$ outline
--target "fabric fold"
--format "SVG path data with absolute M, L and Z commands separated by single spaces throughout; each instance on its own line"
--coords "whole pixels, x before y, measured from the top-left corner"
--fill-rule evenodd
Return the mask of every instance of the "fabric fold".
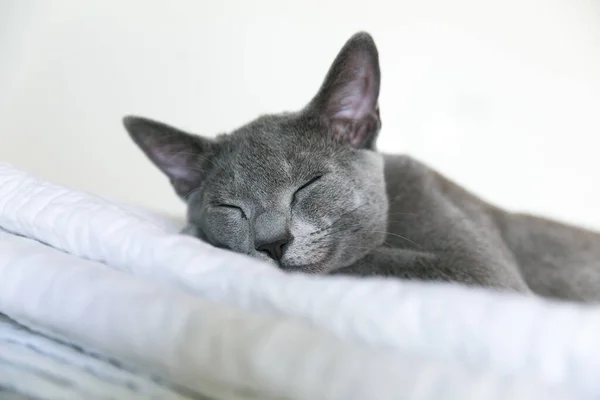
M 459 364 L 436 364 L 423 358 L 399 354 L 373 351 L 360 346 L 352 346 L 326 333 L 320 332 L 293 318 L 283 318 L 249 313 L 199 299 L 163 286 L 115 271 L 92 261 L 81 260 L 25 238 L 0 232 L 0 311 L 38 331 L 88 348 L 155 374 L 166 377 L 196 393 L 219 399 L 396 399 L 399 393 L 406 394 L 406 398 L 435 399 L 440 392 L 448 399 L 473 399 L 474 389 L 488 391 L 493 399 L 526 399 L 543 394 L 545 398 L 558 398 L 556 392 L 530 381 L 503 379 L 466 368 Z M 5 350 L 0 356 L 11 357 Z

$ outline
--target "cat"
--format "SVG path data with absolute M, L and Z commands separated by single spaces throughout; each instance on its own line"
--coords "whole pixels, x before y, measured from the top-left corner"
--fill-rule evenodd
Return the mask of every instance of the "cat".
M 343 274 L 451 282 L 575 301 L 600 301 L 600 234 L 530 215 L 507 212 L 480 199 L 417 160 L 405 155 L 388 155 L 376 151 L 376 140 L 381 127 L 378 99 L 380 87 L 380 69 L 376 44 L 367 32 L 359 32 L 349 39 L 338 54 L 315 97 L 300 111 L 260 117 L 230 133 L 210 138 L 193 135 L 154 120 L 133 116 L 123 117 L 124 126 L 133 140 L 149 158 L 170 180 L 176 192 L 187 204 L 187 226 L 183 231 L 215 246 L 259 258 L 284 270 L 323 274 Z

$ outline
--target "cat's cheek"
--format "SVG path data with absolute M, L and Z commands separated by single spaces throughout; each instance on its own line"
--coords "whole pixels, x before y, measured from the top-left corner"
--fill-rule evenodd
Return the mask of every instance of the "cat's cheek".
M 309 236 L 315 232 L 316 232 L 320 229 L 317 224 L 312 223 L 305 218 L 298 217 L 293 220 L 291 228 L 291 232 L 293 237 L 298 238 L 304 238 Z
M 297 238 L 294 239 L 286 251 L 281 261 L 281 269 L 292 271 L 297 271 L 309 273 L 325 273 L 331 261 L 332 257 L 336 251 L 336 244 L 328 240 L 322 235 L 317 234 Z

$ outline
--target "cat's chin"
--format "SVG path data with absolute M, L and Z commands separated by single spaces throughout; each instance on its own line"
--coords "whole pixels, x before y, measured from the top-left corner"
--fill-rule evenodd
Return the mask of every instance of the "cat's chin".
M 277 266 L 283 271 L 292 273 L 297 272 L 313 274 L 324 274 L 328 273 L 326 266 L 321 264 L 311 264 L 295 265 L 282 263 Z
M 335 263 L 327 262 L 322 262 L 307 264 L 293 264 L 282 262 L 284 263 L 275 263 L 278 268 L 286 272 L 293 273 L 298 272 L 302 273 L 323 275 L 330 274 L 337 270 L 345 268 L 345 265 L 336 265 Z

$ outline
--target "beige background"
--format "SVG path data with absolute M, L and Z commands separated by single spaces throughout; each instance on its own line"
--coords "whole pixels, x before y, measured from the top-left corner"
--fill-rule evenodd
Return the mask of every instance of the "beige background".
M 165 178 L 133 146 L 119 123 L 123 114 L 134 113 L 162 119 L 180 127 L 209 135 L 232 129 L 261 113 L 300 108 L 315 93 L 332 59 L 347 38 L 358 29 L 371 31 L 380 48 L 383 78 L 381 106 L 384 127 L 379 148 L 391 152 L 406 152 L 422 159 L 491 201 L 506 207 L 533 211 L 600 228 L 600 3 L 596 0 L 411 1 L 399 0 L 283 1 L 279 0 L 177 1 L 0 1 L 0 159 L 60 183 L 172 213 L 180 213 L 184 208 L 172 193 Z

